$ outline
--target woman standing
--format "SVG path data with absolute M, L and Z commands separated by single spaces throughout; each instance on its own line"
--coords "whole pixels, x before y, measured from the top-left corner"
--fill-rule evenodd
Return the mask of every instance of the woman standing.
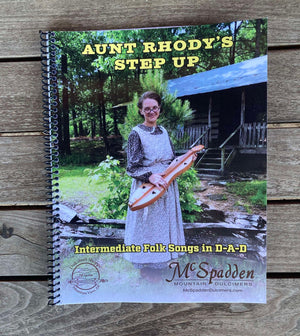
M 167 262 L 178 257 L 178 253 L 172 253 L 168 252 L 168 244 L 183 245 L 185 244 L 182 219 L 177 182 L 175 180 L 171 184 L 163 196 L 155 202 L 147 207 L 136 211 L 132 211 L 128 208 L 125 233 L 125 244 L 129 245 L 133 244 L 141 246 L 143 252 L 144 244 L 148 244 L 152 245 L 159 244 L 166 246 L 166 252 L 159 249 L 154 252 L 126 253 L 124 257 L 141 270 L 141 275 L 145 278 L 155 280 L 159 280 L 159 271 L 167 266 Z M 127 162 L 128 160 L 127 172 L 133 179 L 131 190 L 131 195 L 143 182 L 150 182 L 160 188 L 167 188 L 167 183 L 162 174 L 175 157 L 173 147 L 167 132 L 163 127 L 157 125 L 157 120 L 161 112 L 161 98 L 156 92 L 148 91 L 141 96 L 138 103 L 139 112 L 144 118 L 143 124 L 138 125 L 132 129 L 128 139 L 128 143 Z

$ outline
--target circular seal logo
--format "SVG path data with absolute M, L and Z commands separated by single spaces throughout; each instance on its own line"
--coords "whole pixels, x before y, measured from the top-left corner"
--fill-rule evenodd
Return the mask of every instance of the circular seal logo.
M 74 267 L 72 274 L 72 278 L 71 283 L 76 291 L 77 291 L 83 294 L 88 294 L 93 292 L 99 287 L 100 279 L 100 272 L 96 264 L 89 262 L 81 262 Z

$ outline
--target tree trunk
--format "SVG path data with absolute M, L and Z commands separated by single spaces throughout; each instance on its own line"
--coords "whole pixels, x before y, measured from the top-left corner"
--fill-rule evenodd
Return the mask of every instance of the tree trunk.
M 237 40 L 237 36 L 240 28 L 241 28 L 242 22 L 242 20 L 240 24 L 239 27 L 237 22 L 234 23 L 233 41 L 233 45 L 231 49 L 230 50 L 230 64 L 234 64 L 235 62 L 236 45 Z
M 71 97 L 70 95 L 71 100 L 72 116 L 72 120 L 74 136 L 75 138 L 78 137 L 78 129 L 76 119 L 75 102 L 76 104 L 75 99 L 74 95 L 75 95 L 74 89 L 74 85 L 72 84 L 70 85 L 71 91 Z
M 119 133 L 117 121 L 117 112 L 115 108 L 113 111 L 114 128 L 114 133 L 115 135 L 119 135 Z
M 57 109 L 57 138 L 59 146 L 59 152 L 61 152 L 60 147 L 60 146 L 63 142 L 63 133 L 62 116 L 62 108 L 60 107 L 59 96 L 59 90 L 57 89 L 56 97 Z M 56 86 L 58 89 L 57 81 L 57 77 L 55 77 L 56 79 Z
M 62 113 L 63 121 L 63 140 L 61 144 L 60 143 L 60 148 L 63 154 L 69 155 L 71 154 L 70 143 L 69 122 L 69 111 L 68 90 L 68 82 L 66 77 L 67 71 L 67 57 L 66 55 L 62 55 L 62 74 L 63 90 L 62 105 L 63 109 Z
M 255 50 L 255 57 L 259 57 L 260 55 L 260 46 L 261 32 L 261 28 L 262 20 L 260 19 L 259 18 L 256 22 L 256 33 Z
M 109 145 L 107 136 L 106 123 L 106 114 L 104 98 L 103 90 L 105 79 L 103 79 L 100 71 L 98 72 L 99 86 L 98 97 L 99 101 L 99 105 L 100 125 L 100 129 L 101 135 L 103 138 L 104 143 L 105 147 L 105 155 L 108 155 L 109 153 Z
M 75 138 L 78 137 L 78 129 L 76 119 L 76 112 L 74 108 L 73 107 L 72 112 L 73 126 L 74 132 L 74 136 Z
M 91 122 L 91 135 L 92 139 L 94 139 L 96 135 L 96 123 L 94 119 L 92 119 Z
M 85 133 L 82 120 L 80 120 L 79 123 L 79 136 L 84 136 L 85 134 Z

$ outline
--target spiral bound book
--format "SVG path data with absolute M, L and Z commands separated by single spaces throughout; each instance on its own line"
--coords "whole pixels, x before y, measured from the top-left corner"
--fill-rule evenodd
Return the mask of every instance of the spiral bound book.
M 266 303 L 266 207 L 267 99 L 267 19 L 258 19 L 206 25 L 102 31 L 61 31 L 41 32 L 43 100 L 47 158 L 48 196 L 50 206 L 49 223 L 49 304 L 74 304 L 102 302 L 217 302 Z

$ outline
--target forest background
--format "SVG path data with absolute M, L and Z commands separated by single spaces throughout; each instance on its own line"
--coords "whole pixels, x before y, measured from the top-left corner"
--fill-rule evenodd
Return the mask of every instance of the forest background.
M 167 87 L 168 80 L 240 62 L 267 54 L 267 43 L 266 39 L 267 23 L 265 19 L 258 19 L 212 25 L 176 27 L 159 29 L 141 29 L 114 31 L 55 32 L 55 46 L 57 70 L 58 139 L 59 143 L 61 200 L 82 211 L 89 209 L 87 213 L 104 218 L 124 218 L 126 214 L 130 180 L 125 174 L 126 156 L 126 141 L 131 128 L 142 121 L 137 112 L 136 104 L 139 94 L 146 90 L 154 90 L 163 96 L 165 113 L 160 121 L 168 130 L 176 148 L 180 148 L 180 142 L 176 141 L 176 130 L 192 117 L 192 111 L 188 101 L 182 101 L 169 93 Z M 163 69 L 158 71 L 135 69 L 115 70 L 114 66 L 116 59 L 145 58 L 141 47 L 136 48 L 133 55 L 126 54 L 124 48 L 121 53 L 99 55 L 95 54 L 83 55 L 84 46 L 98 44 L 136 42 L 138 46 L 144 41 L 171 41 L 216 38 L 220 37 L 219 41 L 215 41 L 212 48 L 201 47 L 197 50 L 173 51 L 151 53 L 150 58 L 160 57 L 166 59 Z M 196 172 L 192 171 L 179 179 L 179 185 L 185 192 L 185 196 L 181 200 L 185 220 L 192 222 L 194 218 L 193 212 L 196 208 L 191 207 L 192 190 L 197 182 Z M 172 56 L 199 56 L 199 62 L 192 67 L 173 67 Z M 222 47 L 222 38 L 226 36 L 232 36 L 232 43 L 230 47 Z

